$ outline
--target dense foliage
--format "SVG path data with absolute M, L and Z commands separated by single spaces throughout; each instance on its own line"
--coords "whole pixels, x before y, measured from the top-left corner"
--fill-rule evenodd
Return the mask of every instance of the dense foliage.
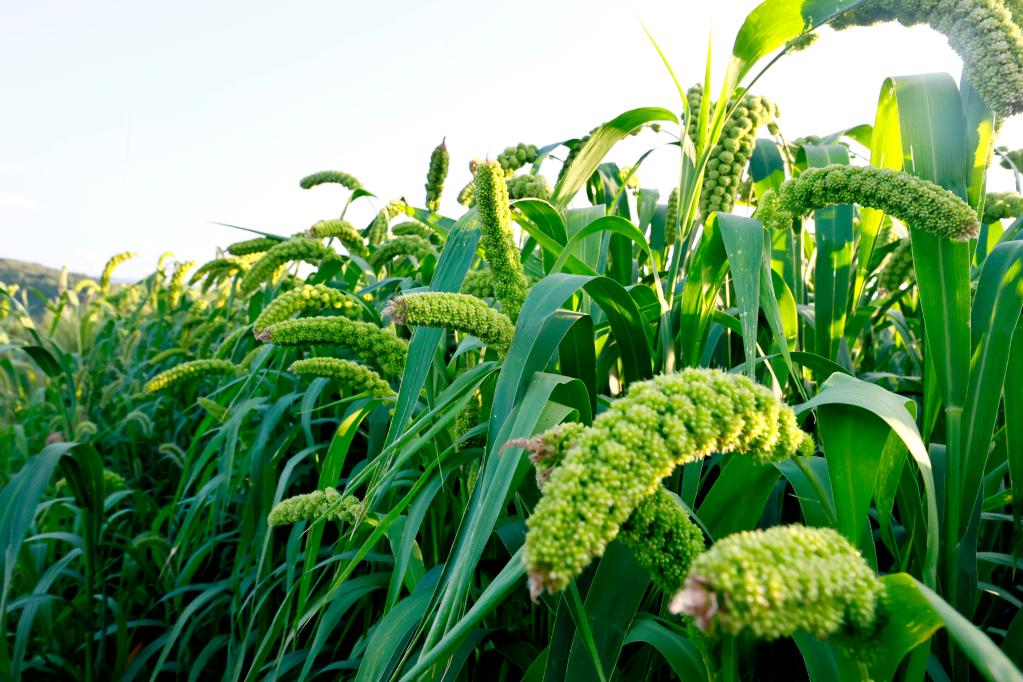
M 1002 1 L 861 3 L 840 26 L 892 19 L 942 30 L 967 61 L 962 82 L 935 73 L 885 81 L 873 125 L 793 142 L 784 138 L 784 106 L 745 92 L 754 66 L 780 50 L 812 49 L 813 30 L 858 2 L 766 0 L 739 30 L 725 82 L 678 89 L 680 115 L 662 107 L 631 110 L 579 137 L 540 146 L 520 142 L 470 164 L 474 180 L 458 194 L 467 209 L 458 219 L 438 213 L 456 135 L 425 159 L 425 196 L 381 202 L 350 173 L 330 169 L 301 179 L 302 188 L 341 196 L 340 212 L 296 233 L 248 235 L 199 266 L 162 257 L 154 273 L 131 285 L 110 285 L 129 251 L 115 256 L 98 281 L 63 282 L 41 315 L 29 315 L 26 289 L 0 289 L 0 563 L 0 679 L 707 680 L 728 679 L 901 680 L 1023 679 L 1023 592 L 1018 572 L 1023 548 L 1023 197 L 985 192 L 989 166 L 1021 179 L 1018 153 L 994 148 L 1001 117 L 1018 111 L 1023 35 Z M 642 167 L 650 153 L 679 155 L 680 175 L 651 182 Z M 605 159 L 630 134 L 650 146 L 626 168 Z

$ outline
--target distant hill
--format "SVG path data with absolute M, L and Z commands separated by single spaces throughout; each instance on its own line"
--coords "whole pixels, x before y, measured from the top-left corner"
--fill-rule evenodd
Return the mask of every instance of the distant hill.
M 22 289 L 27 290 L 36 289 L 49 300 L 58 295 L 60 270 L 34 263 L 11 259 L 0 258 L 0 282 L 8 285 L 17 284 Z M 30 312 L 37 312 L 43 309 L 43 302 L 29 292 L 28 299 Z M 70 273 L 69 278 L 69 285 L 73 286 L 75 282 L 89 277 L 79 273 Z

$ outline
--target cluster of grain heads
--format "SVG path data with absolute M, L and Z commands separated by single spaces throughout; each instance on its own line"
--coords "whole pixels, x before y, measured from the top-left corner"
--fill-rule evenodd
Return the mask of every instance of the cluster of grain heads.
M 781 461 L 796 453 L 809 454 L 814 446 L 811 438 L 799 429 L 793 411 L 768 391 L 745 376 L 704 369 L 687 369 L 683 371 L 632 384 L 627 396 L 618 400 L 594 420 L 592 427 L 571 434 L 562 463 L 550 474 L 541 499 L 527 522 L 525 557 L 532 594 L 560 590 L 611 542 L 637 506 L 658 489 L 661 480 L 677 466 L 717 453 L 740 452 L 760 463 Z
M 891 292 L 897 291 L 905 281 L 912 281 L 914 277 L 912 247 L 911 239 L 907 237 L 901 240 L 898 245 L 889 255 L 885 261 L 878 277 L 878 286 L 882 291 Z
M 469 272 L 466 276 L 461 287 L 461 293 L 467 294 L 482 299 L 492 299 L 496 297 L 496 278 L 492 270 L 488 269 L 483 269 Z
M 572 165 L 576 157 L 589 140 L 592 135 L 598 128 L 595 128 L 587 134 L 569 145 L 569 152 L 566 156 L 558 175 L 556 179 L 556 184 L 561 181 Z
M 497 160 L 506 175 L 510 175 L 515 171 L 522 167 L 535 161 L 538 155 L 538 148 L 534 145 L 520 143 L 516 145 L 506 148 L 498 155 Z
M 436 147 L 431 154 L 425 187 L 426 191 L 426 208 L 435 213 L 439 208 L 440 200 L 449 165 L 449 155 L 444 139 L 441 144 Z
M 269 237 L 259 237 L 233 243 L 228 246 L 226 250 L 230 255 L 238 257 L 264 253 L 283 241 L 281 239 Z
M 384 242 L 387 238 L 390 215 L 389 211 L 385 208 L 380 210 L 368 227 L 366 231 L 366 238 L 370 245 L 378 245 Z
M 343 385 L 351 387 L 356 394 L 364 392 L 379 398 L 387 398 L 395 395 L 389 384 L 370 368 L 344 359 L 324 357 L 325 358 L 309 358 L 296 361 L 289 367 L 289 371 L 300 376 L 307 376 L 334 379 Z
M 896 20 L 906 26 L 925 24 L 946 36 L 950 45 L 963 60 L 965 74 L 991 110 L 1004 118 L 1023 111 L 1023 34 L 1003 0 L 869 0 L 832 21 L 831 25 L 837 29 Z
M 337 257 L 337 253 L 316 240 L 299 237 L 278 243 L 270 249 L 246 272 L 239 285 L 240 292 L 244 294 L 252 293 L 262 284 L 272 278 L 277 269 L 291 262 L 302 261 L 313 264 L 318 264 L 325 259 Z
M 374 251 L 368 261 L 374 268 L 378 268 L 396 258 L 407 257 L 414 257 L 420 262 L 429 255 L 437 253 L 428 240 L 416 235 L 402 235 L 389 240 Z
M 189 280 L 189 284 L 195 284 L 206 277 L 207 285 L 220 279 L 233 276 L 246 270 L 248 266 L 244 261 L 236 258 L 226 257 L 228 258 L 218 258 L 208 261 L 200 266 L 192 275 Z
M 400 215 L 407 215 L 407 211 L 408 205 L 404 199 L 405 198 L 399 198 L 390 201 L 387 206 L 383 209 L 387 216 L 388 220 L 392 220 Z
M 360 305 L 337 289 L 321 284 L 311 285 L 305 284 L 300 287 L 284 293 L 279 296 L 263 309 L 253 324 L 253 332 L 259 339 L 267 328 L 290 318 L 301 311 L 310 310 L 333 309 L 348 317 L 356 317 L 360 311 Z
M 229 412 L 227 408 L 213 400 L 203 396 L 201 396 L 196 399 L 197 404 L 205 410 L 210 415 L 220 423 L 226 422 L 229 416 Z
M 476 337 L 502 355 L 506 352 L 514 336 L 515 328 L 508 316 L 493 309 L 482 299 L 463 293 L 423 292 L 404 295 L 391 300 L 385 311 L 399 325 L 447 328 Z
M 105 293 L 109 291 L 113 273 L 116 268 L 127 260 L 137 257 L 138 254 L 131 252 L 123 252 L 115 255 L 107 261 L 102 272 L 99 284 L 100 290 Z
M 1007 218 L 1016 218 L 1023 215 L 1023 197 L 1013 192 L 999 192 L 997 193 L 990 193 L 986 195 L 982 220 L 983 224 L 991 224 Z
M 508 178 L 506 182 L 509 199 L 513 201 L 525 198 L 536 198 L 546 200 L 550 199 L 551 189 L 546 179 L 540 175 L 523 174 Z
M 776 229 L 789 229 L 793 220 L 814 210 L 837 204 L 853 204 L 881 210 L 907 224 L 910 228 L 923 230 L 952 240 L 965 240 L 976 236 L 980 226 L 977 216 L 971 207 L 951 192 L 934 183 L 898 171 L 867 166 L 857 167 L 836 164 L 818 168 L 809 168 L 794 178 L 785 181 L 776 193 L 770 190 L 761 199 L 756 216 L 764 225 Z
M 171 307 L 176 306 L 180 299 L 186 288 L 186 284 L 185 279 L 189 271 L 195 267 L 195 261 L 189 260 L 177 264 L 172 274 L 168 288 Z
M 736 635 L 745 631 L 758 638 L 767 640 L 790 636 L 801 629 L 821 639 L 836 635 L 853 640 L 858 636 L 869 637 L 874 631 L 883 586 L 857 549 L 834 529 L 797 526 L 778 526 L 770 529 L 740 532 L 721 539 L 694 561 L 684 587 L 671 602 L 671 611 L 692 616 L 697 626 L 711 636 Z
M 778 107 L 765 97 L 741 95 L 731 115 L 725 122 L 718 141 L 711 150 L 708 158 L 700 200 L 700 210 L 704 217 L 715 211 L 727 212 L 732 210 L 743 173 L 750 160 L 755 143 L 757 130 L 761 127 L 772 123 L 778 116 Z M 687 130 L 695 145 L 697 141 L 695 115 L 702 99 L 702 88 L 695 86 L 686 94 L 694 115 Z
M 263 330 L 257 335 L 259 339 L 280 346 L 292 346 L 312 344 L 334 345 L 346 348 L 390 374 L 398 375 L 402 372 L 406 360 L 408 347 L 406 341 L 374 324 L 350 320 L 342 317 L 312 317 L 280 322 Z
M 239 366 L 229 361 L 220 359 L 202 359 L 183 363 L 159 373 L 145 384 L 143 389 L 145 393 L 152 393 L 172 387 L 188 380 L 205 378 L 210 376 L 233 375 L 239 373 Z
M 670 246 L 674 244 L 676 237 L 676 233 L 680 224 L 679 221 L 679 212 L 680 204 L 678 187 L 674 187 L 669 194 L 666 211 L 665 222 L 665 245 Z
M 504 312 L 514 321 L 517 317 L 527 292 L 528 285 L 519 253 L 511 228 L 511 216 L 507 188 L 500 165 L 495 162 L 488 162 L 478 167 L 475 183 L 475 191 L 481 230 L 481 241 L 486 259 L 495 277 L 495 292 Z
M 299 184 L 304 189 L 309 189 L 324 184 L 338 184 L 348 189 L 353 191 L 358 189 L 362 186 L 358 179 L 350 174 L 341 171 L 331 170 L 325 170 L 307 176 L 301 179 Z
M 704 535 L 676 496 L 659 485 L 654 493 L 644 498 L 621 526 L 617 538 L 628 547 L 639 565 L 650 574 L 655 584 L 665 593 L 671 595 L 681 588 L 692 559 L 704 550 Z M 530 458 L 536 470 L 537 485 L 542 490 L 551 475 L 561 463 L 570 445 L 587 431 L 587 427 L 577 423 L 564 423 L 553 427 L 537 438 L 521 441 L 513 441 L 510 445 L 522 446 L 531 453 Z
M 621 526 L 618 539 L 630 549 L 638 564 L 650 574 L 656 586 L 668 595 L 673 594 L 682 587 L 692 561 L 704 551 L 705 546 L 703 533 L 693 520 L 676 495 L 660 486 L 654 493 L 643 500 Z
M 354 496 L 342 496 L 334 487 L 328 487 L 323 490 L 298 495 L 282 500 L 275 505 L 268 516 L 268 524 L 273 527 L 293 524 L 303 521 L 313 522 L 318 520 L 344 522 L 350 524 L 357 524 L 365 512 L 365 504 Z
M 305 232 L 304 236 L 316 239 L 337 238 L 350 254 L 365 258 L 369 253 L 363 237 L 354 226 L 345 220 L 337 219 L 319 221 Z
M 393 226 L 391 229 L 392 234 L 396 236 L 406 236 L 410 235 L 419 237 L 425 240 L 431 240 L 437 236 L 433 230 L 423 224 L 413 221 L 406 221 Z

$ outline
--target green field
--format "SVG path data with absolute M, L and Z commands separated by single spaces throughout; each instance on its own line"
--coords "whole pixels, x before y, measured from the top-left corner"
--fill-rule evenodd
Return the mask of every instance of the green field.
M 115 286 L 116 269 L 135 254 L 118 253 L 96 279 L 0 260 L 0 671 L 1 680 L 602 680 L 1020 680 L 1023 661 L 1023 197 L 987 191 L 993 173 L 1020 175 L 1023 153 L 997 146 L 1000 124 L 1023 109 L 1023 11 L 1016 2 L 765 0 L 738 30 L 724 80 L 677 86 L 677 100 L 624 113 L 571 139 L 509 144 L 495 159 L 475 158 L 450 136 L 426 159 L 403 159 L 424 169 L 425 185 L 392 200 L 358 181 L 358 158 L 299 180 L 303 189 L 337 198 L 337 211 L 299 233 L 243 233 L 204 263 L 162 259 L 147 277 Z M 878 101 L 876 118 L 854 128 L 795 140 L 786 134 L 779 106 L 756 83 L 764 69 L 783 70 L 789 52 L 812 49 L 814 31 L 894 20 L 943 32 L 965 61 L 961 81 L 945 74 L 903 75 L 847 96 Z M 678 175 L 652 178 L 642 164 L 654 152 L 679 159 Z M 450 164 L 468 162 L 474 178 L 464 189 L 445 185 Z M 617 164 L 625 138 L 650 150 Z M 442 215 L 440 198 L 458 193 L 460 212 Z

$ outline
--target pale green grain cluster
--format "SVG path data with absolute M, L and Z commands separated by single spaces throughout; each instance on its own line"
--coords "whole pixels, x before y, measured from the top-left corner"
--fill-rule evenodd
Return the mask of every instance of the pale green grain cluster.
M 394 226 L 391 229 L 392 234 L 396 236 L 405 236 L 410 235 L 419 237 L 425 240 L 429 240 L 435 236 L 435 233 L 428 227 L 418 222 L 412 221 L 405 221 Z
M 809 454 L 814 446 L 810 437 L 799 429 L 793 411 L 768 391 L 745 376 L 704 369 L 689 369 L 632 384 L 628 395 L 612 403 L 609 409 L 595 419 L 592 427 L 571 435 L 563 461 L 550 476 L 541 499 L 528 521 L 525 555 L 532 593 L 562 590 L 593 558 L 600 556 L 639 503 L 658 489 L 661 480 L 678 466 L 715 453 L 740 452 L 760 463 L 781 461 L 796 453 Z
M 507 188 L 500 165 L 489 161 L 478 168 L 476 178 L 476 198 L 481 230 L 481 242 L 487 262 L 496 279 L 495 294 L 504 311 L 512 320 L 516 320 L 526 295 L 528 286 L 518 249 L 515 243 L 511 226 L 511 216 Z
M 99 286 L 102 292 L 108 292 L 109 290 L 113 273 L 118 266 L 130 259 L 137 257 L 138 254 L 131 252 L 122 252 L 111 257 L 105 265 L 100 278 Z
M 384 398 L 395 395 L 390 385 L 371 369 L 363 365 L 344 359 L 324 357 L 297 360 L 289 367 L 289 371 L 298 375 L 334 379 L 345 385 L 351 387 L 355 393 L 366 392 L 375 397 Z
M 525 198 L 537 198 L 545 200 L 549 199 L 551 194 L 551 190 L 546 178 L 540 175 L 523 174 L 514 176 L 507 179 L 506 183 L 509 199 L 513 201 Z
M 475 206 L 475 184 L 474 180 L 466 184 L 459 192 L 456 199 L 460 205 L 471 208 Z
M 350 254 L 365 258 L 369 253 L 363 237 L 353 225 L 347 221 L 339 219 L 320 220 L 305 232 L 304 236 L 315 239 L 332 238 L 337 238 Z
M 1023 197 L 1014 192 L 999 192 L 995 193 L 988 193 L 985 198 L 984 209 L 982 221 L 985 224 L 991 224 L 1007 218 L 1016 218 L 1023 215 Z
M 1023 112 L 1023 34 L 1006 5 L 1000 0 L 869 0 L 831 21 L 835 29 L 892 21 L 908 26 L 924 24 L 945 35 L 950 45 L 963 60 L 965 74 L 992 111 L 1004 117 Z
M 123 476 L 115 472 L 105 468 L 102 473 L 104 494 L 108 495 L 113 492 L 121 491 L 127 488 L 127 483 Z M 56 492 L 57 496 L 68 496 L 72 494 L 70 486 L 65 478 L 60 478 L 55 483 Z
M 887 257 L 878 276 L 878 284 L 881 290 L 889 292 L 896 292 L 905 281 L 913 282 L 914 276 L 912 246 L 911 239 L 907 237 L 901 240 L 898 245 Z
M 469 272 L 466 276 L 461 287 L 461 293 L 471 295 L 483 299 L 496 298 L 496 278 L 493 272 L 489 269 L 485 269 Z
M 281 239 L 266 237 L 259 237 L 230 244 L 226 249 L 229 254 L 233 256 L 246 256 L 265 252 L 283 241 Z
M 311 285 L 305 284 L 275 298 L 267 307 L 263 309 L 253 324 L 253 331 L 256 337 L 263 340 L 267 329 L 271 326 L 288 319 L 301 311 L 327 309 L 333 309 L 348 317 L 356 317 L 360 311 L 359 304 L 352 300 L 341 291 L 322 284 Z
M 176 306 L 186 288 L 185 279 L 189 271 L 195 267 L 195 261 L 189 260 L 177 264 L 172 274 L 168 288 L 169 292 L 170 300 L 172 306 Z
M 441 327 L 474 336 L 501 354 L 506 352 L 514 336 L 515 328 L 509 317 L 493 309 L 482 299 L 467 294 L 440 292 L 410 293 L 394 299 L 389 303 L 385 312 L 391 315 L 397 324 L 410 326 Z
M 228 409 L 210 398 L 201 396 L 197 398 L 197 402 L 206 412 L 212 416 L 219 422 L 226 422 L 229 415 Z
M 388 220 L 392 220 L 398 216 L 407 214 L 408 205 L 404 198 L 399 198 L 390 201 L 387 206 L 383 209 L 386 214 Z
M 671 611 L 692 616 L 697 626 L 711 636 L 736 635 L 745 631 L 760 639 L 774 639 L 805 631 L 821 639 L 836 635 L 852 639 L 858 634 L 869 635 L 873 629 L 883 586 L 861 555 L 842 535 L 833 529 L 798 526 L 778 526 L 765 531 L 745 531 L 722 538 L 693 562 L 685 587 L 672 601 Z
M 538 148 L 534 145 L 520 143 L 516 145 L 506 148 L 498 155 L 497 160 L 505 174 L 509 175 L 520 168 L 535 161 L 538 155 Z
M 654 493 L 644 498 L 621 526 L 617 539 L 628 547 L 637 561 L 651 576 L 656 585 L 667 594 L 672 595 L 681 588 L 692 558 L 704 550 L 703 534 L 676 496 L 659 485 Z M 536 470 L 537 485 L 542 491 L 551 475 L 562 462 L 571 444 L 589 429 L 580 423 L 566 422 L 555 426 L 537 438 L 512 443 L 526 448 L 530 453 L 530 459 Z
M 771 123 L 778 117 L 778 107 L 765 97 L 746 95 L 739 101 L 731 115 L 725 122 L 718 141 L 711 150 L 708 158 L 699 205 L 701 213 L 706 216 L 715 211 L 727 212 L 732 210 L 743 172 L 748 164 L 755 144 L 757 129 Z M 694 115 L 698 112 L 702 95 L 702 88 L 695 86 L 686 94 Z M 696 143 L 696 121 L 691 119 L 689 130 L 690 138 Z
M 387 239 L 390 214 L 387 208 L 379 211 L 369 226 L 366 231 L 366 237 L 369 244 L 378 245 L 382 243 Z
M 261 338 L 275 345 L 288 346 L 311 344 L 337 345 L 346 348 L 390 374 L 400 374 L 404 368 L 408 347 L 407 342 L 393 334 L 373 324 L 351 320 L 341 317 L 311 317 L 284 321 L 274 325 L 265 330 Z
M 236 258 L 225 257 L 227 258 L 217 258 L 206 262 L 200 266 L 192 275 L 189 280 L 189 284 L 195 284 L 205 277 L 214 280 L 224 277 L 229 277 L 244 271 L 249 267 L 246 263 Z
M 313 264 L 318 264 L 325 259 L 337 257 L 337 253 L 316 240 L 298 237 L 277 244 L 270 249 L 246 272 L 239 285 L 239 289 L 244 295 L 253 292 L 263 283 L 271 278 L 277 269 L 289 263 L 296 261 L 302 261 Z
M 325 170 L 307 176 L 301 179 L 299 184 L 304 189 L 308 189 L 323 184 L 338 184 L 350 190 L 355 190 L 361 188 L 361 183 L 352 175 L 341 171 L 331 170 Z
M 357 498 L 351 495 L 342 497 L 334 487 L 328 487 L 323 490 L 297 495 L 283 500 L 275 505 L 268 516 L 268 524 L 273 527 L 293 524 L 303 521 L 334 521 L 352 524 L 358 523 L 365 511 L 364 504 Z
M 238 367 L 233 363 L 226 360 L 214 359 L 202 359 L 183 363 L 157 374 L 145 384 L 143 390 L 147 393 L 153 393 L 181 383 L 188 380 L 223 375 L 235 375 L 238 371 Z
M 680 208 L 679 187 L 674 187 L 669 194 L 665 217 L 665 245 L 670 246 L 674 244 L 679 224 L 679 212 Z
M 676 495 L 660 486 L 653 494 L 645 498 L 622 525 L 618 537 L 632 552 L 638 564 L 650 574 L 656 586 L 667 594 L 672 595 L 682 587 L 692 560 L 704 551 L 705 546 L 703 533 L 693 520 Z
M 369 262 L 375 269 L 396 258 L 413 257 L 420 261 L 429 255 L 434 254 L 435 250 L 428 240 L 415 235 L 402 235 L 388 240 L 376 249 L 370 257 Z
M 814 210 L 837 204 L 855 204 L 881 210 L 905 223 L 913 229 L 920 229 L 952 240 L 965 240 L 976 236 L 981 224 L 972 208 L 954 194 L 932 182 L 898 171 L 867 166 L 856 167 L 835 164 L 823 167 L 807 169 L 794 178 L 785 181 L 776 193 L 769 191 L 761 199 L 756 216 L 766 226 L 776 229 L 789 229 L 794 218 L 801 217 Z
M 571 167 L 575 159 L 581 151 L 597 128 L 595 128 L 586 135 L 580 138 L 570 146 L 569 151 L 565 158 L 555 183 L 560 183 Z
M 449 155 L 444 139 L 441 144 L 436 147 L 431 154 L 425 187 L 426 191 L 426 208 L 434 213 L 439 209 L 440 201 L 449 165 Z

